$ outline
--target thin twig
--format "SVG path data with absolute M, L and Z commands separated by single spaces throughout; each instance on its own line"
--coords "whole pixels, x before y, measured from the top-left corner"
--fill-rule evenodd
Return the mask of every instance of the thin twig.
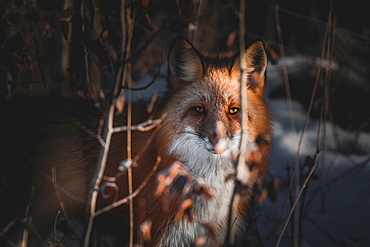
M 28 224 L 31 224 L 36 235 L 41 241 L 41 242 L 44 247 L 44 243 L 39 234 L 38 234 L 31 221 L 32 221 L 32 219 L 29 215 L 30 210 L 31 206 L 31 200 L 30 200 L 27 205 L 25 210 L 25 214 L 24 221 L 25 222 Z M 24 227 L 23 234 L 22 243 L 21 241 L 20 247 L 27 247 L 28 245 L 28 241 L 29 231 L 28 227 Z M 32 198 L 34 192 L 34 188 L 32 188 L 31 193 L 31 197 L 29 198 Z
M 134 163 L 136 163 L 141 157 L 149 146 L 160 129 L 161 126 L 159 125 L 153 132 L 147 140 L 143 147 L 142 148 L 139 152 L 135 157 L 133 160 Z M 168 114 L 163 114 L 160 120 L 163 121 L 163 120 L 167 115 Z
M 20 219 L 22 214 L 20 214 L 16 217 L 5 226 L 0 232 L 0 237 L 2 237 L 6 240 L 8 244 L 14 247 L 17 247 L 17 245 L 9 239 L 8 240 L 7 236 L 4 234 L 8 231 L 15 225 L 16 221 Z
M 206 4 L 205 2 L 208 0 L 200 0 L 196 2 L 193 2 L 198 4 L 197 8 L 194 8 L 193 13 L 196 17 L 196 21 L 194 22 L 196 27 L 199 26 L 200 22 L 198 17 L 201 15 L 202 11 L 202 10 Z M 193 45 L 197 47 L 197 34 L 198 28 L 195 28 L 192 33 L 192 40 L 191 40 Z
M 239 183 L 239 181 L 244 185 L 248 179 L 249 173 L 246 169 L 245 163 L 245 159 L 247 150 L 248 135 L 247 128 L 248 124 L 247 97 L 247 84 L 245 83 L 247 79 L 247 71 L 245 53 L 245 0 L 241 0 L 240 3 L 239 26 L 240 57 L 239 61 L 240 65 L 240 83 L 241 113 L 241 138 L 239 146 L 239 155 L 237 163 L 235 170 L 235 178 Z M 237 224 L 233 224 L 234 220 L 237 219 L 238 206 L 240 199 L 240 194 L 236 193 L 236 188 L 235 186 L 231 201 L 231 205 L 229 214 L 228 233 L 229 239 L 228 243 L 231 247 L 235 244 L 235 240 L 237 229 Z
M 76 201 L 86 204 L 88 203 L 88 201 L 71 193 L 56 181 L 54 183 L 53 179 L 50 179 L 50 177 L 45 175 L 46 174 L 42 174 L 44 178 L 51 182 L 52 183 L 58 188 L 59 192 L 60 192 L 66 196 Z M 39 172 L 41 172 L 36 169 L 34 169 L 35 171 Z
M 144 132 L 148 131 L 156 127 L 161 124 L 162 120 L 163 119 L 157 119 L 153 120 L 148 120 L 137 125 L 129 126 L 131 125 L 116 127 L 114 127 L 112 131 L 115 133 L 125 131 L 135 131 L 133 130 Z
M 313 23 L 316 25 L 320 26 L 320 28 L 325 26 L 327 25 L 327 21 L 323 21 L 311 15 L 306 15 L 300 14 L 296 12 L 289 10 L 285 8 L 280 7 L 280 12 L 284 12 L 286 14 L 290 16 L 296 17 L 300 19 L 306 20 L 308 22 Z M 359 39 L 369 40 L 365 33 L 361 34 L 352 30 L 348 29 L 340 28 L 338 26 L 338 29 L 342 32 L 344 32 L 352 35 Z M 276 4 L 273 1 L 259 0 L 260 2 L 265 3 L 268 7 L 272 7 Z M 363 41 L 366 42 L 368 41 Z
M 131 55 L 131 46 L 133 27 L 134 23 L 131 16 L 131 6 L 125 8 L 125 14 L 124 12 L 126 22 L 124 23 L 127 29 L 126 38 L 127 38 L 126 42 L 126 53 L 125 60 L 129 59 Z M 127 131 L 127 158 L 131 160 L 132 152 L 131 132 L 130 128 L 132 124 L 132 112 L 131 95 L 131 91 L 128 91 L 128 104 L 127 109 L 128 107 L 127 125 L 129 128 Z M 129 246 L 133 247 L 134 235 L 134 210 L 132 197 L 129 201 L 129 223 L 130 227 L 129 234 Z M 130 88 L 132 87 L 131 72 L 131 63 L 127 63 L 124 69 L 123 81 L 122 83 Z M 133 180 L 132 167 L 129 167 L 127 175 L 128 177 L 128 190 L 130 196 L 133 192 Z M 126 1 L 122 0 L 122 4 Z
M 95 174 L 92 180 L 90 188 L 89 197 L 89 202 L 87 211 L 89 212 L 89 216 L 85 234 L 84 246 L 88 247 L 94 219 L 95 215 L 95 212 L 99 190 L 99 186 L 103 177 L 104 172 L 109 151 L 110 144 L 113 132 L 113 125 L 114 111 L 115 107 L 112 102 L 107 112 L 107 118 L 104 114 L 99 122 L 99 126 L 97 134 L 97 138 L 102 146 L 100 151 L 100 155 Z M 122 50 L 126 48 L 126 26 L 125 17 L 126 11 L 125 1 L 121 0 L 121 5 L 122 43 L 120 58 L 122 59 L 124 50 Z M 122 72 L 125 73 L 124 71 L 127 67 L 120 66 L 116 81 L 113 97 L 117 96 L 120 83 L 121 75 Z M 105 132 L 106 136 L 105 141 L 102 137 L 103 126 L 105 126 Z
M 308 220 L 316 227 L 321 231 L 323 232 L 326 237 L 327 237 L 332 241 L 339 246 L 353 246 L 351 245 L 343 245 L 343 241 L 339 240 L 330 234 L 317 220 L 310 215 L 307 215 Z
M 317 140 L 317 150 L 315 154 L 315 159 L 314 157 L 315 162 L 309 173 L 306 178 L 299 192 L 297 197 L 296 197 L 292 207 L 285 222 L 283 226 L 283 228 L 276 244 L 276 247 L 279 247 L 280 243 L 290 219 L 293 214 L 294 210 L 296 207 L 302 194 L 308 183 L 311 178 L 312 175 L 318 165 L 318 159 L 319 155 L 318 155 L 320 150 L 319 148 L 320 144 L 321 128 L 322 122 L 322 118 L 323 112 L 321 112 L 320 124 L 318 129 Z
M 141 184 L 135 191 L 124 198 L 120 199 L 120 200 L 113 203 L 95 212 L 96 217 L 97 216 L 112 209 L 117 207 L 130 201 L 137 196 L 146 185 L 157 169 L 160 163 L 161 159 L 160 157 L 157 157 L 157 160 L 152 170 Z
M 313 104 L 316 93 L 321 71 L 322 66 L 320 65 L 319 64 L 315 80 L 314 87 L 312 92 L 311 97 L 304 124 L 302 128 L 301 135 L 299 141 L 297 150 L 295 158 L 295 162 L 298 162 L 298 158 L 302 144 L 306 128 L 307 127 L 310 116 L 313 106 Z M 321 58 L 323 58 L 325 53 L 326 44 L 329 33 L 329 28 L 330 28 L 328 24 L 329 20 L 329 18 L 328 17 L 328 22 L 326 22 L 326 29 L 323 40 L 321 52 Z M 291 189 L 292 184 L 290 182 L 288 191 L 292 190 Z M 286 208 L 287 205 L 284 206 L 284 211 L 283 215 L 285 214 Z
M 326 57 L 327 60 L 325 77 L 324 96 L 324 121 L 327 122 L 327 120 L 329 112 L 329 97 L 330 75 L 330 64 L 329 62 L 331 58 L 331 50 L 332 37 L 333 39 L 335 34 L 332 34 L 332 4 L 333 4 L 332 0 L 330 2 L 330 6 L 328 18 L 328 22 L 327 26 L 329 34 L 328 35 Z M 326 154 L 326 150 L 324 147 L 323 153 L 321 169 L 321 208 L 322 212 L 325 212 L 326 206 Z M 325 148 L 326 144 L 326 124 L 324 125 L 323 134 L 323 145 Z
M 57 213 L 57 214 L 54 220 L 54 227 L 53 232 L 54 230 L 53 235 L 53 243 L 54 245 L 52 246 L 58 246 L 56 245 L 57 239 L 56 235 L 57 231 L 57 222 L 59 215 L 61 211 L 59 209 Z
M 294 147 L 296 147 L 296 130 L 292 100 L 288 71 L 287 66 L 283 63 L 283 75 L 285 86 L 286 93 L 288 104 L 290 120 L 291 130 L 292 128 L 293 141 L 293 148 L 295 149 L 296 157 L 294 161 L 294 174 L 293 178 L 295 182 L 295 196 L 298 197 L 299 190 L 300 184 L 300 178 L 298 158 L 298 149 Z M 279 43 L 279 49 L 281 53 L 282 57 L 285 57 L 285 53 L 282 34 L 279 13 L 279 6 L 276 5 L 275 7 L 276 29 L 278 37 Z M 299 207 L 297 207 L 294 212 L 294 223 L 293 246 L 298 247 L 299 217 Z
M 95 212 L 99 190 L 99 185 L 102 179 L 106 164 L 108 153 L 113 132 L 113 123 L 114 111 L 115 107 L 114 104 L 110 104 L 108 115 L 106 119 L 106 137 L 105 144 L 101 147 L 99 160 L 90 188 L 89 197 L 90 207 L 88 208 L 89 212 L 89 217 L 86 231 L 85 236 L 84 247 L 88 247 L 94 219 L 95 215 Z
M 327 191 L 329 191 L 334 188 L 331 187 L 333 186 L 345 178 L 346 176 L 353 175 L 355 174 L 357 170 L 360 170 L 366 168 L 366 166 L 368 166 L 370 161 L 370 157 L 360 163 L 355 166 L 350 168 L 347 170 L 346 170 L 334 178 L 326 183 L 327 189 Z M 314 200 L 319 192 L 320 192 L 321 188 L 319 187 L 310 193 L 312 194 L 311 198 L 313 198 L 309 200 L 309 205 L 305 207 L 310 208 L 306 211 L 309 212 L 314 208 L 314 207 L 319 199 Z
M 121 61 L 128 61 L 131 55 L 131 44 L 133 28 L 134 23 L 131 16 L 131 0 L 129 6 L 126 6 L 126 0 L 121 0 L 121 16 L 122 34 L 122 38 L 121 55 L 120 57 Z M 131 91 L 128 91 L 128 103 L 127 130 L 127 158 L 131 160 L 131 126 L 132 118 Z M 132 88 L 131 75 L 131 64 L 128 62 L 122 65 L 120 69 L 123 72 L 122 77 L 122 83 L 124 87 L 127 83 L 128 88 Z M 131 247 L 133 246 L 133 238 L 134 226 L 133 219 L 134 221 L 133 208 L 133 202 L 131 199 L 129 203 L 130 222 L 129 245 Z M 133 191 L 132 168 L 129 167 L 127 172 L 128 180 L 128 189 L 130 195 Z M 115 92 L 118 93 L 121 83 L 116 84 Z
M 132 161 L 133 164 L 136 164 L 137 162 L 145 152 L 151 143 L 158 132 L 160 128 L 160 124 L 151 134 L 144 145 L 140 150 L 139 152 Z M 113 177 L 110 177 L 111 181 L 116 181 L 124 175 L 127 171 L 128 170 L 124 170 L 119 172 Z M 166 115 L 166 114 L 163 114 L 161 118 L 162 122 Z M 102 187 L 104 185 L 103 183 Z
M 60 205 L 62 211 L 64 216 L 65 217 L 67 222 L 69 226 L 71 226 L 70 223 L 69 218 L 65 209 L 65 206 L 63 200 L 62 202 L 61 194 L 59 188 L 57 184 L 56 169 L 55 167 L 52 167 L 52 180 L 54 188 L 55 191 Z
M 101 146 L 105 146 L 105 142 L 106 143 L 102 136 L 103 128 L 106 118 L 106 115 L 105 110 L 102 116 L 99 121 L 99 124 L 96 136 L 101 145 Z
M 126 15 L 126 2 L 125 0 L 121 0 L 121 7 L 120 11 L 121 15 L 120 14 L 121 20 L 121 45 L 120 60 L 124 60 L 124 54 L 126 47 L 126 43 L 127 35 L 126 37 L 127 32 L 126 19 L 125 13 Z
M 56 169 L 55 167 L 52 167 L 52 180 L 54 188 L 63 214 L 67 224 L 70 229 L 74 229 L 73 228 L 70 222 L 65 206 L 64 202 L 62 201 L 61 192 L 59 185 L 57 184 Z M 70 194 L 72 193 L 67 192 L 66 195 L 70 197 L 77 198 L 79 198 Z M 85 203 L 86 203 L 86 201 L 82 199 L 78 201 L 81 201 Z M 59 215 L 60 211 L 58 211 L 58 214 L 56 218 L 56 221 Z M 55 228 L 54 230 L 54 234 L 56 233 L 56 229 Z M 54 226 L 56 228 L 56 223 L 55 221 Z M 76 234 L 73 230 L 73 234 L 76 235 Z M 53 242 L 55 243 L 55 241 Z M 53 245 L 55 246 L 57 245 Z

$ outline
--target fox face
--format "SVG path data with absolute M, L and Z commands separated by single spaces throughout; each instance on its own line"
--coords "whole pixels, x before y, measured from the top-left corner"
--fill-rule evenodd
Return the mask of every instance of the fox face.
M 267 58 L 262 42 L 258 42 L 249 47 L 245 52 L 248 77 L 246 82 L 240 82 L 239 56 L 230 53 L 216 56 L 212 55 L 204 56 L 193 47 L 190 42 L 182 38 L 176 38 L 173 43 L 168 56 L 169 67 L 168 71 L 169 97 L 163 108 L 167 116 L 163 123 L 157 139 L 160 156 L 173 155 L 180 161 L 185 164 L 193 174 L 203 179 L 215 192 L 215 197 L 207 202 L 196 198 L 195 212 L 197 222 L 174 222 L 165 234 L 161 241 L 162 246 L 174 245 L 179 246 L 192 246 L 197 236 L 208 235 L 198 222 L 214 222 L 219 226 L 219 236 L 206 246 L 216 246 L 222 244 L 226 236 L 228 212 L 233 190 L 233 183 L 225 181 L 226 176 L 234 171 L 234 165 L 231 157 L 237 154 L 241 136 L 241 110 L 247 111 L 248 141 L 247 150 L 252 151 L 257 138 L 262 135 L 270 135 L 270 117 L 263 99 L 263 95 Z M 264 173 L 267 160 L 267 149 L 262 151 L 261 159 L 258 166 L 250 170 L 250 186 L 259 180 Z M 240 96 L 240 83 L 247 83 L 248 109 L 241 109 Z M 180 231 L 183 240 L 174 243 L 172 239 L 176 239 Z
M 168 120 L 163 123 L 163 134 L 160 138 L 165 153 L 176 154 L 183 158 L 185 162 L 192 156 L 201 155 L 206 156 L 219 155 L 223 156 L 238 148 L 240 140 L 241 119 L 240 96 L 240 80 L 239 55 L 227 54 L 215 56 L 203 56 L 186 40 L 182 38 L 176 38 L 169 53 L 169 70 L 168 74 L 170 97 L 164 108 Z M 262 42 L 257 42 L 246 50 L 248 81 L 244 82 L 248 85 L 247 97 L 248 101 L 248 126 L 249 148 L 251 148 L 257 137 L 264 134 L 270 134 L 270 120 L 267 109 L 262 97 L 267 63 L 267 59 Z M 215 149 L 222 139 L 223 148 Z

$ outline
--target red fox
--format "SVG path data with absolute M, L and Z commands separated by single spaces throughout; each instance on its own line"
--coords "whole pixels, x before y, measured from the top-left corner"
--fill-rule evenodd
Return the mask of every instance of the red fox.
M 146 132 L 132 131 L 132 157 L 136 157 L 144 145 L 149 144 L 132 169 L 133 173 L 133 190 L 137 189 L 150 174 L 158 157 L 162 158 L 157 171 L 165 169 L 176 161 L 183 163 L 188 170 L 213 190 L 213 197 L 207 200 L 200 197 L 194 198 L 194 220 L 185 219 L 175 220 L 177 205 L 165 209 L 156 194 L 157 183 L 154 175 L 134 199 L 134 221 L 137 229 L 144 220 L 150 219 L 152 223 L 150 238 L 146 244 L 150 246 L 194 246 L 200 237 L 206 236 L 205 246 L 222 246 L 227 236 L 228 215 L 234 187 L 233 181 L 225 178 L 235 170 L 231 157 L 234 150 L 238 150 L 241 135 L 240 112 L 246 110 L 248 114 L 248 148 L 252 149 L 258 136 L 271 136 L 271 121 L 263 96 L 267 58 L 262 42 L 256 42 L 246 49 L 245 53 L 248 75 L 247 86 L 248 109 L 241 109 L 240 102 L 240 79 L 239 56 L 231 53 L 219 55 L 201 55 L 188 40 L 179 37 L 174 39 L 168 55 L 168 96 L 156 106 L 155 118 L 165 115 L 162 122 L 158 127 Z M 84 216 L 90 185 L 99 158 L 100 142 L 86 130 L 97 131 L 100 113 L 88 103 L 79 104 L 82 110 L 73 107 L 68 111 L 58 103 L 64 114 L 56 116 L 58 120 L 43 122 L 27 138 L 32 140 L 26 147 L 30 163 L 33 165 L 32 182 L 34 188 L 32 196 L 32 221 L 37 231 L 43 236 L 48 229 L 53 229 L 54 222 L 63 202 L 66 213 L 70 218 Z M 117 174 L 120 162 L 127 159 L 127 133 L 121 132 L 113 135 L 106 168 L 102 184 Z M 250 187 L 261 179 L 265 173 L 267 162 L 268 144 L 261 152 L 257 165 L 250 168 L 249 183 Z M 115 180 L 117 197 L 105 199 L 100 195 L 98 201 L 98 209 L 110 204 L 115 200 L 128 196 L 127 178 L 124 176 Z M 152 117 L 140 108 L 134 106 L 132 112 L 132 124 L 138 124 Z M 124 205 L 110 212 L 123 218 L 123 229 L 128 229 L 128 206 Z M 223 137 L 227 140 L 223 151 L 215 150 L 220 137 L 217 126 L 221 123 L 223 127 Z M 115 126 L 126 124 L 126 112 L 115 118 Z M 217 231 L 216 236 L 211 235 L 204 225 L 207 223 L 214 224 Z M 239 205 L 240 213 L 245 209 L 247 205 Z M 55 194 L 58 189 L 60 195 Z M 147 141 L 153 137 L 152 142 Z

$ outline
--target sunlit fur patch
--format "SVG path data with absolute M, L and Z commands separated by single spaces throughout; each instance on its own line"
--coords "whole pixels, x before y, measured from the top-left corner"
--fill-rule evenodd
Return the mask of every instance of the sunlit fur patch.
M 178 156 L 181 162 L 183 162 L 194 175 L 203 179 L 205 183 L 215 190 L 215 197 L 210 200 L 206 200 L 202 198 L 195 198 L 195 214 L 197 218 L 197 222 L 182 222 L 184 221 L 175 222 L 171 225 L 166 234 L 168 238 L 162 239 L 161 246 L 167 246 L 165 241 L 181 236 L 182 242 L 187 246 L 194 245 L 194 239 L 202 235 L 206 235 L 205 229 L 198 222 L 213 222 L 220 226 L 218 239 L 224 239 L 226 236 L 227 223 L 229 207 L 233 191 L 233 183 L 225 181 L 226 176 L 233 172 L 234 168 L 230 155 L 233 150 L 237 150 L 240 142 L 240 131 L 234 134 L 233 138 L 228 140 L 227 148 L 222 154 L 217 154 L 208 150 L 212 146 L 208 139 L 199 137 L 192 127 L 188 126 L 183 131 L 175 135 L 174 139 L 168 152 Z M 249 146 L 251 145 L 249 140 Z

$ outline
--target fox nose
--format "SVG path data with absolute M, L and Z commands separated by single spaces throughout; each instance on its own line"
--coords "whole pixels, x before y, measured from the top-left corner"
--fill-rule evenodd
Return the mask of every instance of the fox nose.
M 211 144 L 215 147 L 220 139 L 221 137 L 222 139 L 225 135 L 225 131 L 224 124 L 220 121 L 216 121 L 212 127 L 207 131 L 208 133 L 208 138 Z
M 208 137 L 208 138 L 213 147 L 215 147 L 217 144 L 219 140 L 219 139 L 216 134 L 216 133 L 213 134 Z
M 226 134 L 224 125 L 221 121 L 217 121 L 219 122 L 216 122 L 215 129 L 209 134 L 208 138 L 216 153 L 221 153 L 226 150 L 227 143 L 226 138 L 225 140 Z

